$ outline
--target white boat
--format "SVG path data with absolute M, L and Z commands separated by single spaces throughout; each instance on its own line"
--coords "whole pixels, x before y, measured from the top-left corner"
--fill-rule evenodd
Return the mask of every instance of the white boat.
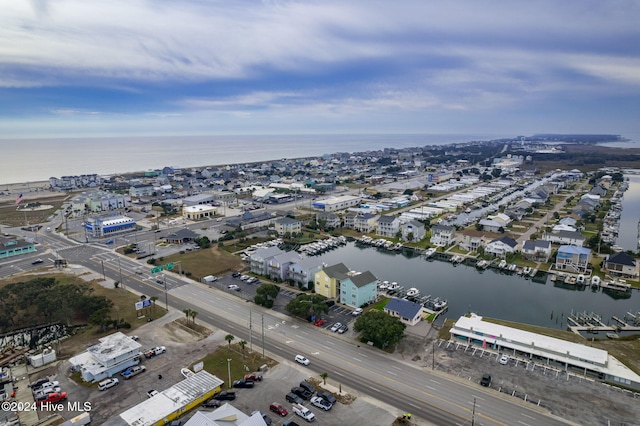
M 432 248 L 434 247 L 427 249 L 427 251 L 425 253 L 425 257 L 428 258 L 432 256 L 436 253 L 436 248 Z
M 400 287 L 400 285 L 396 282 L 392 282 L 387 288 L 389 291 L 398 290 Z
M 500 261 L 498 265 L 498 268 L 503 269 L 507 267 L 507 263 L 504 259 Z
M 446 300 L 442 300 L 438 298 L 437 297 L 434 301 L 433 305 L 435 310 L 441 310 L 447 307 L 448 304 Z
M 522 271 L 523 275 L 529 275 L 531 272 L 531 267 L 527 266 L 525 266 Z
M 188 378 L 194 376 L 195 373 L 187 368 L 182 368 L 181 370 L 181 374 L 186 378 Z
M 415 297 L 419 295 L 420 293 L 418 289 L 416 288 L 411 288 L 407 291 L 406 295 L 409 297 Z
M 389 281 L 385 281 L 387 280 L 383 281 L 382 282 L 379 287 L 380 290 L 384 290 L 388 289 L 389 285 Z
M 585 283 L 585 276 L 583 274 L 579 274 L 576 279 L 576 283 L 582 285 L 586 284 Z
M 591 285 L 595 287 L 596 287 L 600 286 L 601 282 L 601 278 L 599 276 L 595 276 L 595 274 L 591 279 Z

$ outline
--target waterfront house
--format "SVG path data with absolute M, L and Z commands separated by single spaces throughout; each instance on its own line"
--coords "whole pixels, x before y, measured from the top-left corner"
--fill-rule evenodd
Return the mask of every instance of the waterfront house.
M 584 274 L 589 274 L 589 264 L 592 255 L 590 249 L 583 247 L 571 245 L 562 245 L 558 250 L 553 268 L 564 271 L 571 273 Z
M 579 232 L 569 231 L 555 231 L 551 232 L 544 232 L 541 239 L 552 243 L 578 246 L 582 247 L 585 241 L 585 237 Z
M 377 294 L 377 278 L 370 271 L 360 272 L 349 271 L 339 284 L 340 292 L 339 302 L 343 304 L 356 308 L 375 301 Z
M 529 240 L 524 242 L 521 252 L 524 259 L 526 259 L 544 263 L 548 262 L 551 252 L 552 246 L 550 241 L 541 240 L 537 240 L 533 241 Z
M 354 229 L 355 227 L 355 219 L 358 214 L 357 213 L 352 211 L 348 211 L 344 216 L 344 227 L 347 228 Z
M 422 316 L 423 306 L 419 303 L 399 298 L 393 298 L 384 306 L 384 312 L 392 316 L 399 318 L 401 322 L 407 325 L 412 326 L 416 325 L 421 320 Z
M 430 243 L 434 246 L 441 247 L 445 247 L 450 245 L 454 243 L 456 234 L 456 228 L 452 226 L 446 225 L 436 225 L 431 228 L 431 234 Z
M 503 236 L 488 243 L 485 248 L 485 253 L 487 253 L 501 258 L 505 258 L 508 253 L 515 253 L 517 249 L 518 242 L 512 238 L 507 236 Z
M 424 224 L 416 220 L 412 220 L 401 225 L 401 236 L 402 240 L 411 242 L 419 241 L 426 237 L 426 228 Z
M 280 236 L 287 235 L 285 234 L 294 235 L 300 233 L 302 229 L 302 221 L 288 217 L 282 217 L 277 219 L 276 219 L 274 224 L 276 233 Z
M 324 223 L 324 228 L 337 228 L 341 226 L 340 217 L 336 213 L 330 212 L 320 212 L 316 214 L 316 220 L 319 224 Z
M 294 261 L 289 265 L 288 278 L 291 281 L 297 284 L 300 288 L 307 289 L 312 288 L 314 279 L 316 273 L 322 270 L 323 266 L 322 260 L 318 257 L 314 257 L 312 258 L 304 258 Z
M 278 247 L 264 247 L 258 249 L 252 254 L 250 256 L 250 268 L 251 272 L 260 275 L 265 276 L 269 276 L 269 272 L 268 264 L 269 260 L 281 254 L 286 253 Z
M 294 251 L 280 253 L 267 259 L 268 277 L 273 280 L 285 281 L 289 279 L 290 267 L 292 264 L 302 259 L 301 255 Z
M 349 269 L 342 263 L 325 267 L 314 275 L 314 289 L 316 294 L 320 294 L 330 299 L 336 298 L 339 294 L 340 281 L 346 276 L 349 271 Z
M 614 276 L 617 276 L 633 278 L 638 276 L 637 262 L 632 256 L 625 252 L 618 252 L 608 256 L 605 260 L 603 266 L 604 271 Z
M 495 237 L 491 237 L 488 239 L 485 232 L 473 229 L 467 229 L 459 232 L 457 238 L 459 242 L 459 247 L 465 250 L 473 252 L 477 251 L 479 247 L 484 247 L 487 241 Z
M 377 221 L 377 235 L 384 237 L 394 238 L 398 232 L 400 227 L 400 221 L 398 217 L 391 215 L 381 215 Z
M 354 218 L 354 230 L 365 233 L 370 233 L 374 231 L 376 226 L 376 216 L 370 213 L 365 213 L 359 214 Z

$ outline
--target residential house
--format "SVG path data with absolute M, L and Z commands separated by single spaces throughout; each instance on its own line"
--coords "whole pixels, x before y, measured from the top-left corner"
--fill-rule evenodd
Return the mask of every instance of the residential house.
M 426 234 L 426 228 L 424 224 L 416 220 L 412 220 L 401 225 L 401 236 L 402 240 L 406 241 L 413 242 L 419 241 L 425 238 Z
M 571 245 L 562 245 L 558 250 L 553 268 L 572 273 L 587 274 L 589 269 L 589 264 L 592 255 L 590 249 L 579 246 Z
M 463 230 L 457 234 L 457 239 L 459 242 L 459 247 L 465 250 L 473 252 L 477 251 L 479 247 L 484 247 L 488 241 L 489 241 L 495 237 L 487 238 L 486 232 L 472 229 L 466 229 L 468 230 Z
M 632 256 L 625 252 L 617 252 L 610 255 L 606 258 L 603 266 L 603 270 L 614 276 L 619 276 L 633 278 L 638 276 L 637 262 Z
M 271 257 L 267 259 L 268 277 L 272 280 L 287 281 L 289 278 L 290 266 L 296 262 L 302 259 L 301 255 L 294 251 L 284 252 Z
M 134 185 L 136 186 L 131 186 L 129 189 L 129 195 L 132 197 L 139 197 L 152 196 L 155 192 L 154 186 L 152 185 Z
M 261 211 L 253 211 L 255 212 L 247 211 L 240 216 L 227 219 L 226 222 L 229 226 L 233 226 L 235 228 L 239 227 L 243 230 L 259 228 L 265 228 L 271 226 L 275 221 L 276 219 L 271 212 L 265 210 Z
M 345 278 L 349 270 L 343 263 L 340 263 L 332 266 L 325 267 L 314 275 L 314 290 L 316 294 L 320 294 L 330 299 L 333 299 L 339 296 L 340 281 Z
M 286 253 L 278 247 L 266 247 L 257 249 L 254 253 L 250 255 L 250 268 L 251 272 L 260 275 L 264 276 L 268 276 L 269 272 L 268 263 L 270 259 L 281 254 Z
M 512 238 L 507 236 L 503 236 L 488 243 L 485 248 L 485 252 L 501 258 L 505 258 L 508 253 L 513 253 L 517 251 L 517 241 Z
M 322 270 L 323 266 L 324 266 L 321 259 L 317 257 L 311 258 L 302 258 L 290 264 L 289 268 L 288 279 L 296 284 L 303 289 L 308 289 L 312 287 L 314 283 L 314 278 L 316 273 Z
M 377 221 L 377 235 L 384 237 L 395 238 L 400 228 L 400 221 L 398 217 L 391 215 L 381 215 Z
M 585 237 L 579 232 L 569 231 L 561 231 L 544 232 L 542 236 L 542 240 L 548 241 L 552 243 L 578 246 L 582 247 L 585 241 Z
M 294 235 L 300 233 L 302 229 L 302 221 L 288 217 L 282 217 L 275 220 L 275 230 L 278 235 L 282 236 L 287 234 Z
M 363 272 L 348 272 L 346 277 L 340 280 L 340 295 L 339 299 L 340 303 L 356 308 L 375 301 L 377 296 L 377 278 L 369 271 Z
M 316 216 L 316 220 L 319 224 L 324 223 L 324 228 L 337 228 L 341 226 L 340 217 L 336 213 L 330 212 L 319 212 Z
M 393 298 L 384 306 L 384 312 L 394 317 L 399 318 L 401 322 L 407 325 L 412 326 L 416 325 L 421 320 L 423 309 L 422 304 L 399 298 Z
M 480 220 L 479 223 L 482 227 L 482 229 L 488 232 L 500 233 L 505 231 L 507 225 L 511 222 L 511 218 L 507 215 L 503 213 L 499 213 L 495 215 L 490 215 L 485 219 Z
M 452 226 L 446 225 L 436 225 L 431 228 L 431 234 L 430 243 L 435 246 L 441 247 L 445 247 L 450 245 L 454 243 L 455 239 L 456 232 L 456 228 Z
M 358 214 L 357 213 L 352 211 L 349 211 L 345 214 L 344 219 L 344 227 L 347 228 L 351 229 L 355 229 L 355 219 Z
M 551 254 L 552 246 L 550 241 L 541 240 L 537 240 L 533 241 L 529 240 L 524 242 L 521 253 L 524 258 L 538 262 L 542 262 L 547 263 Z
M 370 233 L 374 232 L 376 225 L 376 215 L 369 213 L 365 213 L 359 214 L 354 218 L 354 230 L 365 233 Z

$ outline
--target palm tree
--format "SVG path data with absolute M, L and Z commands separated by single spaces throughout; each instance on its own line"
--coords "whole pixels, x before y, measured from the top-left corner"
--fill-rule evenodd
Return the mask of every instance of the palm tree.
M 244 352 L 245 347 L 247 343 L 245 340 L 241 340 L 239 343 L 239 344 L 241 348 L 242 352 Z
M 328 373 L 324 372 L 319 376 L 323 379 L 323 384 L 326 385 L 326 380 L 328 377 Z
M 152 309 L 155 313 L 155 303 L 157 299 L 158 301 L 158 297 L 157 296 L 153 296 L 151 297 L 152 305 Z
M 191 310 L 191 316 L 193 324 L 194 326 L 195 324 L 195 317 L 197 316 L 198 312 L 194 310 Z
M 191 314 L 191 310 L 189 309 L 185 309 L 184 308 L 183 313 L 185 313 L 187 320 L 187 325 L 189 322 L 189 318 Z
M 228 342 L 229 348 L 230 351 L 230 347 L 231 341 L 235 339 L 235 337 L 233 335 L 229 334 L 228 334 L 225 336 L 225 340 Z

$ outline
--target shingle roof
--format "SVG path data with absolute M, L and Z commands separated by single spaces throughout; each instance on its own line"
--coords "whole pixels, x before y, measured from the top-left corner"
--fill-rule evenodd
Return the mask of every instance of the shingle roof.
M 618 252 L 610 255 L 608 258 L 606 263 L 611 263 L 628 266 L 636 267 L 636 262 L 634 258 L 625 252 Z
M 343 263 L 339 263 L 339 264 L 334 265 L 323 268 L 323 270 L 328 276 L 332 278 L 343 279 L 349 271 L 349 270 Z
M 351 276 L 350 278 L 354 285 L 359 288 L 377 281 L 377 279 L 370 271 L 366 271 L 362 273 L 357 275 Z
M 412 319 L 422 310 L 422 305 L 418 303 L 398 298 L 392 298 L 387 304 L 384 309 L 389 311 L 396 312 L 400 317 Z

